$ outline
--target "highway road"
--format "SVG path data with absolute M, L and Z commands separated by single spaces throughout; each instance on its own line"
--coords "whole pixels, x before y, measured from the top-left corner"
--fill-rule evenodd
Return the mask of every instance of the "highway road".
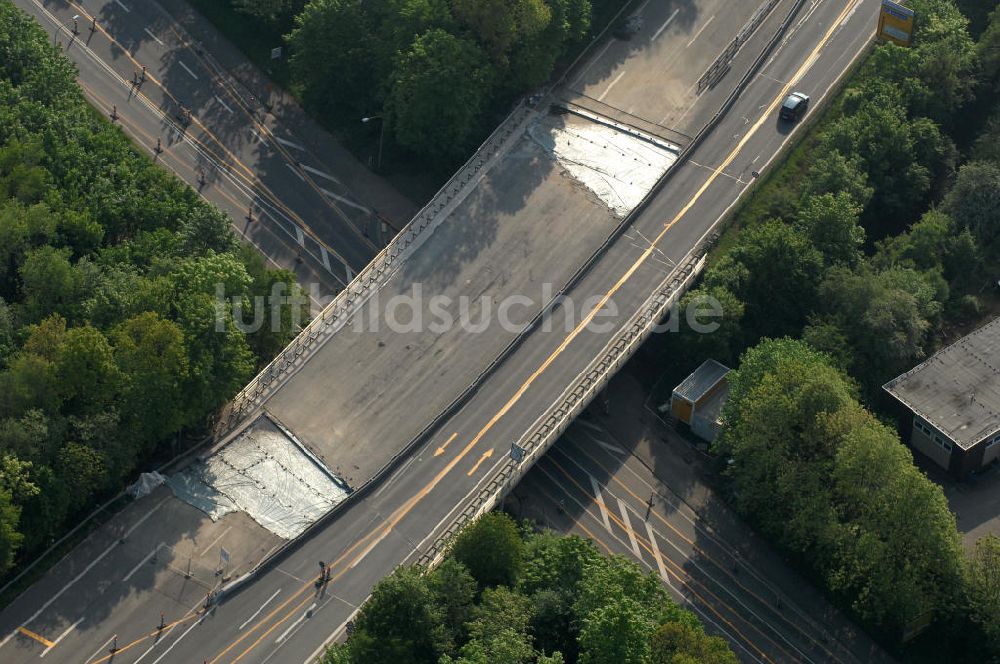
M 413 206 L 354 159 L 280 92 L 250 88 L 235 72 L 250 77 L 249 65 L 233 59 L 230 48 L 199 20 L 184 25 L 157 2 L 122 0 L 18 0 L 14 3 L 36 18 L 80 69 L 80 84 L 93 104 L 117 122 L 134 142 L 230 216 L 239 235 L 259 248 L 272 264 L 295 271 L 305 288 L 316 284 L 315 300 L 324 303 L 370 261 L 393 230 L 379 218 L 391 212 L 400 217 L 391 223 L 397 228 L 414 212 Z M 192 36 L 189 27 L 205 39 L 217 39 L 208 44 Z
M 891 662 L 872 640 L 827 602 L 816 589 L 792 572 L 784 561 L 739 520 L 703 480 L 710 462 L 647 407 L 643 390 L 626 368 L 610 383 L 608 408 L 595 404 L 587 415 L 578 419 L 515 488 L 505 505 L 518 519 L 527 518 L 558 531 L 593 539 L 602 551 L 626 556 L 662 579 L 675 598 L 694 610 L 710 632 L 726 637 L 743 660 L 758 661 L 770 652 L 791 661 Z M 758 644 L 770 645 L 772 651 L 758 652 Z M 768 629 L 769 621 L 783 627 L 779 630 Z
M 412 562 L 485 484 L 508 450 L 551 405 L 665 277 L 750 185 L 752 170 L 763 170 L 793 134 L 793 128 L 777 121 L 776 108 L 791 89 L 801 90 L 819 102 L 873 35 L 877 0 L 819 0 L 805 5 L 793 27 L 727 115 L 685 163 L 678 164 L 668 183 L 567 295 L 573 303 L 597 302 L 596 308 L 558 307 L 551 312 L 552 327 L 532 329 L 518 348 L 456 413 L 440 424 L 410 457 L 375 489 L 354 501 L 323 529 L 300 542 L 248 584 L 206 613 L 196 603 L 184 608 L 167 595 L 120 611 L 112 607 L 94 608 L 95 620 L 70 613 L 30 592 L 4 614 L 4 631 L 19 624 L 43 640 L 13 630 L 0 646 L 3 661 L 27 662 L 43 655 L 49 660 L 99 662 L 295 662 L 312 660 L 321 644 L 337 634 L 379 578 L 401 563 Z M 789 649 L 795 629 L 772 613 L 761 611 L 751 628 L 725 630 L 747 661 L 853 661 L 835 651 Z M 317 590 L 313 582 L 319 560 L 331 562 L 331 582 Z M 406 403 L 387 406 L 385 418 L 403 423 L 409 415 Z M 683 578 L 674 582 L 684 595 L 697 588 Z M 83 578 L 79 588 L 103 588 L 101 580 Z M 31 623 L 19 622 L 38 610 L 45 608 Z M 609 329 L 592 329 L 594 320 L 609 324 Z M 721 611 L 721 599 L 706 602 Z M 158 629 L 161 611 L 165 614 L 164 629 Z

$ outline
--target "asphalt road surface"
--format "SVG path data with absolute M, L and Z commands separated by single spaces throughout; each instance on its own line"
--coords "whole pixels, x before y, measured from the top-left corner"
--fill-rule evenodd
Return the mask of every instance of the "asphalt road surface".
M 741 522 L 701 479 L 708 461 L 645 405 L 646 395 L 626 369 L 611 382 L 608 405 L 595 405 L 586 416 L 577 420 L 517 486 L 505 505 L 517 517 L 593 540 L 602 551 L 634 559 L 646 570 L 660 577 L 674 598 L 694 610 L 709 632 L 725 637 L 744 661 L 839 661 L 864 663 L 891 661 L 872 640 L 823 599 L 819 592 L 789 569 L 782 559 Z
M 552 403 L 609 341 L 609 332 L 589 328 L 593 315 L 559 307 L 553 313 L 551 330 L 534 329 L 510 359 L 399 468 L 376 489 L 353 503 L 323 530 L 301 542 L 249 584 L 206 613 L 197 604 L 182 610 L 168 597 L 123 611 L 94 606 L 100 620 L 59 614 L 55 603 L 24 628 L 44 640 L 16 630 L 0 646 L 3 661 L 27 662 L 41 656 L 58 661 L 113 662 L 310 662 L 322 644 L 338 634 L 377 580 L 401 563 L 412 562 L 483 486 L 508 449 Z M 725 118 L 687 161 L 677 166 L 669 183 L 568 295 L 577 303 L 596 296 L 601 303 L 600 320 L 616 332 L 676 264 L 749 186 L 752 171 L 764 169 L 795 129 L 777 120 L 776 108 L 791 89 L 801 90 L 818 102 L 873 36 L 878 0 L 819 0 L 804 7 L 794 26 Z M 762 609 L 744 633 L 741 653 L 747 661 L 852 661 L 847 657 L 810 650 L 806 657 L 783 644 L 796 637 L 786 621 Z M 320 559 L 331 564 L 331 580 L 318 589 L 314 583 Z M 388 415 L 403 420 L 408 416 L 403 403 Z M 45 602 L 43 597 L 23 610 L 25 618 Z M 166 614 L 163 629 L 159 629 L 161 611 Z
M 275 265 L 295 271 L 303 285 L 317 284 L 316 300 L 323 302 L 340 289 L 373 257 L 392 231 L 379 209 L 408 217 L 414 210 L 393 189 L 368 171 L 303 114 L 294 102 L 277 92 L 252 90 L 233 74 L 229 44 L 201 42 L 156 2 L 125 0 L 18 0 L 14 3 L 36 18 L 80 69 L 80 84 L 93 104 L 121 126 L 134 141 L 232 218 L 237 232 L 260 249 Z M 196 22 L 188 24 L 207 40 L 215 36 L 214 31 Z M 236 63 L 235 69 L 251 69 L 249 65 Z M 405 219 L 394 220 L 397 229 Z

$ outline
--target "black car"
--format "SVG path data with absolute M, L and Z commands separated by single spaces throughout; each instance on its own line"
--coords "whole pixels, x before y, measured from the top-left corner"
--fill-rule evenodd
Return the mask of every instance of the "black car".
M 798 120 L 805 114 L 809 104 L 809 97 L 799 92 L 793 92 L 786 98 L 781 107 L 779 113 L 779 117 L 783 120 L 794 122 Z

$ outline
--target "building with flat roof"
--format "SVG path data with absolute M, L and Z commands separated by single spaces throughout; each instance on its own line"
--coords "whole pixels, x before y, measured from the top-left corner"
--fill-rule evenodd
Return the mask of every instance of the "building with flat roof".
M 726 379 L 730 369 L 713 358 L 704 362 L 672 391 L 670 407 L 673 416 L 691 427 L 692 432 L 710 443 L 718 432 L 721 411 L 728 395 L 728 383 Z
M 884 385 L 883 389 L 890 395 L 899 420 L 900 430 L 911 446 L 960 479 L 983 469 L 1000 458 L 1000 317 L 939 351 L 922 363 Z

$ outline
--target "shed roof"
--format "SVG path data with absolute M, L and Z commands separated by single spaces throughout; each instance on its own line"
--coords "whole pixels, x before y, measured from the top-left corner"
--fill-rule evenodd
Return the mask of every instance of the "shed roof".
M 950 438 L 963 449 L 968 449 L 1000 429 L 1000 318 L 997 318 L 963 338 L 939 351 L 924 362 L 886 384 L 882 387 L 919 416 Z
M 714 359 L 709 359 L 705 361 L 680 384 L 673 391 L 674 397 L 679 397 L 695 403 L 701 398 L 729 373 L 730 369 Z

